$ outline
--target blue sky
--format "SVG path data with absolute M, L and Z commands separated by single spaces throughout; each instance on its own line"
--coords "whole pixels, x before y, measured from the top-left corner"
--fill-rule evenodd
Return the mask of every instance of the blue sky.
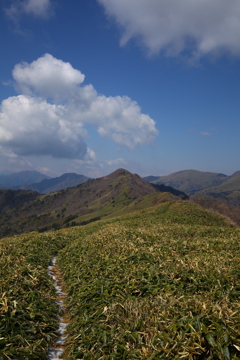
M 240 169 L 240 118 L 240 1 L 218 0 L 120 0 L 78 0 L 72 1 L 54 0 L 1 0 L 0 27 L 1 52 L 0 67 L 0 172 L 10 172 L 35 169 L 51 176 L 57 176 L 68 171 L 95 177 L 102 176 L 122 167 L 140 175 L 163 175 L 187 169 L 225 173 L 229 175 Z

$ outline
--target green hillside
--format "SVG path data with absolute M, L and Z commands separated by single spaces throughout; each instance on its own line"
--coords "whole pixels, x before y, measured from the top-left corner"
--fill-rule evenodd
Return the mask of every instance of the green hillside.
M 74 227 L 44 234 L 35 233 L 0 239 L 0 273 L 1 277 L 0 324 L 1 333 L 0 342 L 0 360 L 19 360 L 46 359 L 47 349 L 56 334 L 57 312 L 52 281 L 47 275 L 47 267 L 55 253 L 59 253 L 57 262 L 61 269 L 67 294 L 67 306 L 71 323 L 68 328 L 64 360 L 90 359 L 146 359 L 192 359 L 196 360 L 215 359 L 240 359 L 240 306 L 239 302 L 240 288 L 239 258 L 240 254 L 240 229 L 232 226 L 229 220 L 217 214 L 186 201 L 168 201 L 165 194 L 160 194 L 166 201 L 155 206 L 114 218 L 97 221 L 81 227 Z M 148 204 L 153 204 L 154 194 L 149 194 L 147 199 Z
M 240 198 L 238 202 L 237 198 L 229 200 L 226 198 L 222 198 L 222 195 L 218 198 L 208 195 L 196 194 L 190 198 L 190 201 L 212 211 L 214 211 L 227 217 L 232 221 L 238 226 L 240 226 Z
M 221 196 L 222 197 L 226 197 L 230 199 L 239 198 L 240 201 L 240 171 L 237 171 L 231 176 L 223 183 L 217 186 L 207 188 L 207 189 L 201 191 L 200 193 L 203 194 L 211 195 L 215 197 Z
M 152 182 L 152 177 L 147 177 L 146 180 L 151 182 L 155 184 L 163 184 L 167 186 L 171 186 L 188 194 L 189 195 L 200 190 L 220 185 L 221 184 L 228 179 L 228 176 L 220 173 L 204 172 L 199 171 L 195 170 L 184 170 L 182 171 L 176 172 L 166 176 L 160 176 L 157 180 L 154 176 L 154 180 Z
M 148 181 L 154 184 L 162 184 L 166 186 L 170 186 L 176 189 L 180 190 L 184 192 L 190 196 L 197 195 L 208 195 L 226 203 L 230 206 L 240 206 L 240 171 L 235 172 L 233 175 L 229 176 L 222 174 L 218 173 L 204 172 L 193 170 L 184 170 L 165 176 L 158 177 L 158 178 L 151 176 L 144 178 Z

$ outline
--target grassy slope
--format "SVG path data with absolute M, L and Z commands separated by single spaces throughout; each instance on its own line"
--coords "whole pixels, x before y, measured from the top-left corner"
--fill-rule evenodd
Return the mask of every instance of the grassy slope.
M 142 198 L 136 199 L 130 202 L 126 200 L 125 193 L 126 192 L 122 191 L 122 196 L 120 195 L 119 197 L 112 200 L 103 206 L 100 206 L 99 210 L 95 210 L 95 207 L 95 206 L 89 208 L 94 210 L 94 211 L 89 214 L 87 214 L 75 219 L 74 222 L 78 223 L 91 222 L 92 218 L 97 219 L 103 218 L 110 219 L 114 217 L 119 216 L 126 214 L 129 214 L 136 211 L 155 206 L 158 204 L 163 203 L 167 201 L 180 201 L 180 198 L 169 193 L 154 193 L 150 195 L 147 195 Z M 94 213 L 94 218 L 92 217 Z
M 66 245 L 67 238 L 63 236 L 58 236 L 57 233 L 50 233 L 43 235 L 33 234 L 1 239 L 0 242 L 0 359 L 5 360 L 9 359 L 20 360 L 46 359 L 46 352 L 50 343 L 56 336 L 56 328 L 58 325 L 58 308 L 54 300 L 54 291 L 52 282 L 47 273 L 47 268 L 52 258 L 62 247 Z
M 1 335 L 0 344 L 0 360 L 15 359 L 21 360 L 45 359 L 47 346 L 55 334 L 56 320 L 56 307 L 53 300 L 54 293 L 51 280 L 47 276 L 47 266 L 54 253 L 60 251 L 59 261 L 68 289 L 68 304 L 72 317 L 66 353 L 66 359 L 192 359 L 240 359 L 239 306 L 239 250 L 240 230 L 231 226 L 225 218 L 185 201 L 171 201 L 162 203 L 157 206 L 116 218 L 97 221 L 91 224 L 42 234 L 35 233 L 0 240 L 1 257 L 0 268 L 1 279 L 0 322 Z
M 236 198 L 230 202 L 229 201 L 228 199 L 224 198 L 224 199 L 220 197 L 218 199 L 208 195 L 201 195 L 195 194 L 197 195 L 192 196 L 190 200 L 190 201 L 199 205 L 207 209 L 209 209 L 223 215 L 227 217 L 232 221 L 238 226 L 240 226 L 240 206 L 239 208 L 240 202 Z M 236 203 L 234 206 L 234 202 Z
M 105 222 L 103 229 L 96 229 L 103 222 L 95 223 L 95 233 L 89 235 L 85 232 L 93 225 L 74 229 L 76 240 L 61 251 L 60 264 L 68 285 L 68 305 L 72 313 L 72 323 L 69 330 L 68 347 L 66 354 L 66 359 L 183 359 L 240 359 L 239 280 L 239 246 L 240 230 L 228 226 L 229 222 L 222 217 L 187 202 L 167 202 L 154 208 L 145 210 Z

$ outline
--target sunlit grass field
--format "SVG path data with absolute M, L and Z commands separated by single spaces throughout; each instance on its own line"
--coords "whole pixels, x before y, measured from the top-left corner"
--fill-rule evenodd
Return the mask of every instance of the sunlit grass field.
M 52 280 L 47 276 L 47 268 L 53 255 L 59 252 L 58 263 L 64 277 L 68 294 L 67 301 L 71 323 L 68 330 L 68 337 L 66 341 L 65 359 L 200 359 L 240 359 L 240 267 L 239 263 L 240 243 L 240 229 L 232 226 L 231 222 L 218 215 L 185 201 L 163 203 L 155 207 L 112 219 L 97 221 L 88 225 L 40 234 L 35 233 L 0 240 L 1 258 L 0 329 L 0 359 L 46 359 L 47 348 L 55 336 L 57 325 L 57 307 L 54 300 L 54 289 Z

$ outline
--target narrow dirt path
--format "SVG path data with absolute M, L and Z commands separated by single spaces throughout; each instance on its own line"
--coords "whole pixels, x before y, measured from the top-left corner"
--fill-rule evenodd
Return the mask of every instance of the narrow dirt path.
M 66 327 L 69 323 L 68 312 L 65 305 L 65 299 L 67 295 L 65 291 L 65 287 L 61 273 L 59 268 L 57 264 L 57 257 L 53 257 L 51 264 L 48 268 L 49 277 L 50 275 L 54 279 L 56 292 L 57 292 L 56 302 L 59 307 L 59 326 L 58 330 L 59 336 L 53 344 L 48 353 L 48 360 L 55 360 L 62 359 L 62 355 L 65 347 L 64 343 L 66 338 Z

